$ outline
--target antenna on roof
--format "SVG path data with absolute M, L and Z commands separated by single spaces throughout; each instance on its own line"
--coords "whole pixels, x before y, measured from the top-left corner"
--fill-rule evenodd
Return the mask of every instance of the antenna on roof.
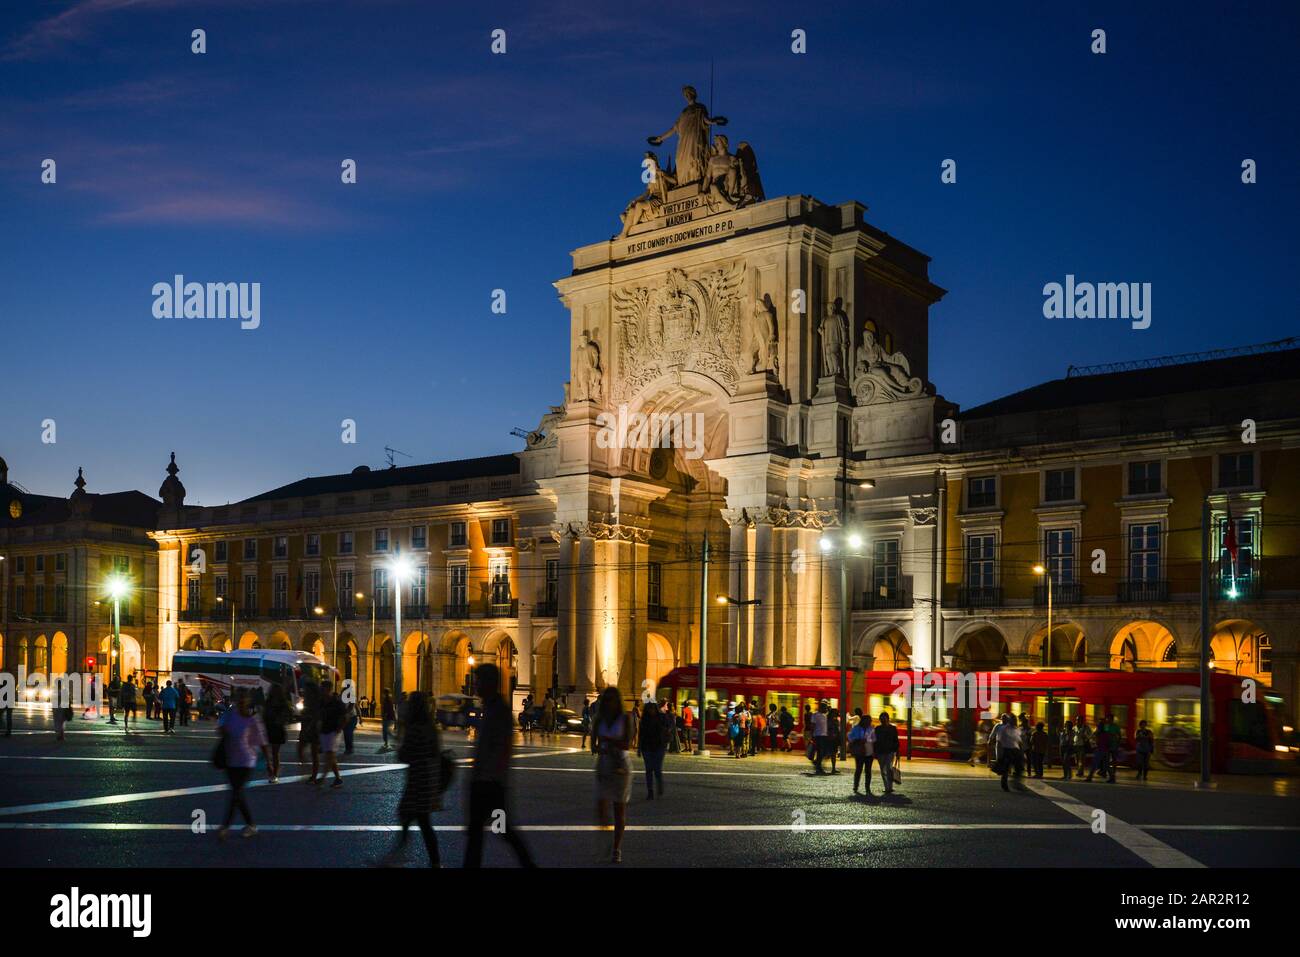
M 510 429 L 510 435 L 520 438 L 527 439 L 531 433 L 527 430 L 517 427 Z
M 1257 344 L 1224 349 L 1211 350 L 1199 353 L 1189 353 L 1089 366 L 1067 366 L 1067 378 L 1156 368 L 1288 350 L 1300 346 L 1300 337 L 1289 337 L 1283 339 Z
M 389 469 L 396 468 L 394 455 L 401 455 L 407 458 L 413 458 L 410 455 L 394 448 L 386 446 L 384 448 L 386 455 L 387 464 Z

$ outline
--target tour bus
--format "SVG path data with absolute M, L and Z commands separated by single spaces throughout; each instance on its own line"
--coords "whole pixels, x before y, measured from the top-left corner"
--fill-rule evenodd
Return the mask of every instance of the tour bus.
M 985 731 L 1002 712 L 1028 715 L 1032 725 L 1042 720 L 1049 732 L 1049 760 L 1058 764 L 1056 732 L 1062 720 L 1084 717 L 1094 729 L 1098 718 L 1112 714 L 1123 732 L 1122 764 L 1132 765 L 1137 722 L 1145 719 L 1155 738 L 1153 767 L 1188 771 L 1199 768 L 1199 674 L 1161 669 L 1135 672 L 1099 671 L 1007 671 L 961 673 L 952 671 L 850 670 L 846 677 L 847 703 L 840 709 L 841 670 L 832 667 L 800 668 L 710 665 L 707 672 L 705 720 L 707 746 L 726 748 L 726 712 L 730 703 L 756 700 L 765 715 L 771 704 L 788 709 L 796 723 L 789 742 L 796 750 L 805 746 L 803 710 L 823 702 L 850 715 L 859 706 L 876 721 L 884 711 L 898 727 L 902 755 L 967 760 L 976 747 L 977 730 Z M 1216 672 L 1210 676 L 1214 727 L 1211 770 L 1248 773 L 1294 773 L 1300 770 L 1300 753 L 1281 696 L 1260 685 L 1251 700 L 1244 702 L 1242 678 Z M 672 670 L 658 682 L 657 699 L 672 701 L 676 709 L 698 702 L 698 668 L 692 665 Z
M 302 686 L 309 682 L 338 685 L 338 672 L 315 655 L 302 651 L 255 649 L 242 649 L 229 651 L 183 651 L 173 655 L 171 680 L 175 683 L 183 680 L 197 702 L 205 688 L 212 688 L 218 696 L 228 696 L 236 688 L 258 689 L 264 697 L 274 683 L 282 686 L 296 711 L 302 708 Z

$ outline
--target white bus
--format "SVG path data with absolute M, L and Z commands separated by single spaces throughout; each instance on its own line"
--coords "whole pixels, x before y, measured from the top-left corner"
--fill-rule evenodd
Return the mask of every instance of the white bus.
M 306 652 L 283 650 L 244 649 L 224 652 L 216 651 L 185 651 L 174 654 L 171 679 L 175 684 L 182 680 L 198 702 L 204 689 L 211 687 L 218 697 L 229 696 L 236 688 L 251 688 L 265 696 L 274 683 L 282 686 L 295 710 L 302 710 L 302 686 L 310 681 L 322 686 L 327 683 L 338 687 L 338 671 L 314 655 Z

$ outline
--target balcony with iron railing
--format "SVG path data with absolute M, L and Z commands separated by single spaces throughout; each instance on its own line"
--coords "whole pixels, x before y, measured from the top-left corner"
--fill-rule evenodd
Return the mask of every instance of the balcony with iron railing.
M 470 618 L 470 610 L 468 604 L 453 604 L 449 603 L 443 607 L 441 614 L 443 619 L 452 620 L 452 619 L 459 620 Z
M 517 617 L 518 613 L 518 603 L 517 599 L 507 599 L 505 600 L 494 600 L 489 603 L 487 617 Z
M 429 607 L 427 603 L 409 603 L 402 606 L 402 614 L 403 618 L 409 620 L 424 619 L 429 617 Z
M 1083 591 L 1081 583 L 1077 581 L 1054 581 L 1051 586 L 1051 601 L 1054 606 L 1060 607 L 1081 604 Z M 1048 588 L 1046 584 L 1034 585 L 1033 599 L 1035 606 L 1046 606 L 1048 602 Z
M 911 607 L 910 597 L 906 589 L 883 587 L 876 590 L 868 590 L 861 593 L 855 606 L 854 610 L 897 610 Z
M 1002 588 L 997 586 L 963 586 L 958 589 L 958 606 L 966 608 L 991 608 L 1003 606 Z
M 1235 575 L 1219 573 L 1212 577 L 1212 593 L 1217 599 L 1229 601 L 1252 600 L 1261 598 L 1263 594 L 1262 580 L 1260 574 Z
M 1164 580 L 1148 579 L 1144 580 L 1128 580 L 1120 581 L 1117 586 L 1117 602 L 1122 603 L 1160 603 L 1168 601 L 1168 582 Z

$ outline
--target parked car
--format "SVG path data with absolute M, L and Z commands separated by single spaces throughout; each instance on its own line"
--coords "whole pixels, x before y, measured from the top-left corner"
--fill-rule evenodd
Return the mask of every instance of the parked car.
M 588 720 L 578 713 L 569 708 L 557 708 L 556 713 L 556 731 L 562 733 L 570 733 L 585 734 L 588 729 Z
M 479 716 L 481 709 L 481 702 L 475 697 L 459 694 L 446 694 L 438 697 L 436 703 L 436 719 L 443 728 L 468 728 L 477 726 Z

